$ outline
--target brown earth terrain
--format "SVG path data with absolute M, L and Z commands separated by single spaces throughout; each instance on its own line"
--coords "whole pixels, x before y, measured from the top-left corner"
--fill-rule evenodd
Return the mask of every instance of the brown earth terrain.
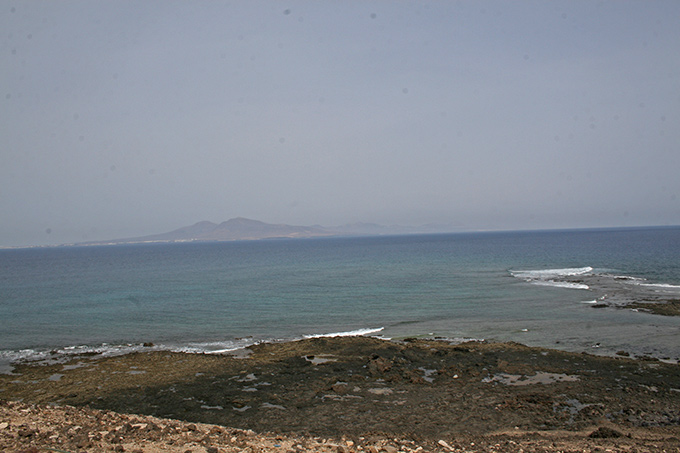
M 394 342 L 355 336 L 351 338 L 322 338 L 284 343 L 255 345 L 236 356 L 158 352 L 146 352 L 115 357 L 81 356 L 15 365 L 13 375 L 0 375 L 0 447 L 6 451 L 166 451 L 191 452 L 276 451 L 361 451 L 394 453 L 401 451 L 680 451 L 680 365 L 652 360 L 604 357 L 527 347 L 519 344 L 475 342 L 456 345 L 440 341 L 417 340 Z

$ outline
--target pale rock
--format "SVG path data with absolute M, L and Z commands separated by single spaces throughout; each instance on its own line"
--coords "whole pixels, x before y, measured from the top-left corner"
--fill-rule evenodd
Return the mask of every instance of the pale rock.
M 439 440 L 438 443 L 441 446 L 451 451 L 454 451 L 453 447 L 450 446 L 447 442 L 443 440 Z
M 393 393 L 393 390 L 389 388 L 372 388 L 368 389 L 368 392 L 377 395 L 389 395 Z

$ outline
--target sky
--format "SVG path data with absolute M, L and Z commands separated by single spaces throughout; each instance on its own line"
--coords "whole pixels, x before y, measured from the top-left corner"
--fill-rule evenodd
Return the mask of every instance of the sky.
M 356 222 L 406 225 L 443 224 L 456 231 L 516 229 L 577 228 L 680 224 L 680 5 L 679 1 L 448 1 L 353 0 L 331 1 L 222 1 L 120 0 L 0 1 L 0 246 L 55 244 L 139 236 L 163 232 L 205 220 L 220 222 L 238 216 L 274 223 L 333 226 Z

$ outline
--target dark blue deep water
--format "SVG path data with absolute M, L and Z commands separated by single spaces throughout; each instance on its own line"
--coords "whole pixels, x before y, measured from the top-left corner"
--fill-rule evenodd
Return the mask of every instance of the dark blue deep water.
M 526 275 L 584 273 L 597 273 L 636 277 L 636 281 L 655 285 L 670 298 L 680 298 L 680 227 L 627 229 L 484 233 L 382 237 L 312 239 L 12 249 L 0 250 L 0 359 L 36 355 L 56 348 L 63 352 L 88 350 L 131 351 L 150 341 L 158 348 L 203 351 L 228 349 L 264 340 L 292 340 L 303 336 L 344 332 L 368 332 L 390 338 L 414 336 L 511 340 L 533 345 L 606 353 L 624 350 L 673 358 L 680 357 L 680 319 L 620 309 L 594 309 L 589 303 L 601 296 L 597 288 L 584 289 L 548 279 L 532 280 Z

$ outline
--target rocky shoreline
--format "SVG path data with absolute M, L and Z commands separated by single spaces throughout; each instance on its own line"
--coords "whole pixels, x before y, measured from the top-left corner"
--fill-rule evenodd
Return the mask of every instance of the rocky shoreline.
M 665 316 L 680 316 L 680 302 L 677 287 L 673 286 L 667 288 L 663 285 L 647 284 L 643 280 L 625 276 L 618 276 L 610 274 L 591 274 L 587 275 L 569 276 L 562 281 L 572 284 L 584 285 L 597 294 L 597 298 L 592 308 L 605 308 L 630 309 Z
M 604 357 L 529 347 L 513 343 L 474 342 L 462 344 L 422 340 L 394 342 L 362 337 L 321 338 L 285 343 L 255 345 L 236 356 L 158 352 L 135 353 L 117 357 L 79 356 L 63 361 L 17 364 L 12 375 L 0 375 L 0 397 L 3 401 L 0 422 L 0 447 L 7 451 L 34 448 L 54 448 L 66 451 L 270 451 L 387 451 L 606 451 L 677 451 L 680 447 L 680 365 L 652 360 Z M 77 433 L 62 430 L 69 426 L 81 426 Z

